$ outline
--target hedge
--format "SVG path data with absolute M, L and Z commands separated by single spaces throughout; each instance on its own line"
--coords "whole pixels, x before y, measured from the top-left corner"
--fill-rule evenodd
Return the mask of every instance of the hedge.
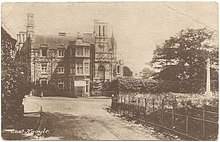
M 112 91 L 116 91 L 133 92 L 139 92 L 143 93 L 146 92 L 153 93 L 157 92 L 159 85 L 158 81 L 156 81 L 152 79 L 136 79 L 132 77 L 119 77 L 110 82 L 109 85 L 105 88 L 103 89 L 105 90 Z
M 197 92 L 186 92 L 188 91 L 184 89 L 185 85 L 188 85 L 188 87 L 194 87 L 194 84 L 190 84 L 186 82 L 187 83 L 175 81 L 162 80 L 146 79 L 136 79 L 132 77 L 119 77 L 110 82 L 105 82 L 102 88 L 102 90 L 107 91 L 114 91 L 118 92 L 119 91 L 126 92 L 130 92 L 149 93 L 166 93 L 170 92 L 177 93 L 198 93 L 203 94 L 205 91 L 205 87 L 204 87 Z M 211 81 L 211 90 L 215 92 L 216 91 L 217 91 L 218 82 Z M 202 85 L 205 86 L 205 83 Z

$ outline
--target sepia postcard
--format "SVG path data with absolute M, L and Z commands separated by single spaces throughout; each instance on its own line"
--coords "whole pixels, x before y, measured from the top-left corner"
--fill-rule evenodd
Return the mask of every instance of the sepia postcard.
M 162 1 L 160 2 L 18 2 L 2 2 L 1 7 L 1 132 L 2 140 L 24 140 L 83 141 L 107 140 L 118 141 L 125 140 L 142 141 L 180 141 L 191 140 L 218 141 L 219 97 L 219 59 L 218 26 L 219 11 L 217 2 L 168 2 Z

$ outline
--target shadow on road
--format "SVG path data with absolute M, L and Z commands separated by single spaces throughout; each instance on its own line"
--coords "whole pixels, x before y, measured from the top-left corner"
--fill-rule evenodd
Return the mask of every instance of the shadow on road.
M 82 122 L 86 119 L 81 116 L 74 116 L 70 114 L 54 113 L 47 113 L 49 119 L 48 120 L 47 129 L 51 132 L 45 135 L 45 139 L 52 140 L 50 139 L 59 140 L 88 140 L 88 136 L 86 134 L 83 130 L 84 129 L 82 125 L 83 125 Z

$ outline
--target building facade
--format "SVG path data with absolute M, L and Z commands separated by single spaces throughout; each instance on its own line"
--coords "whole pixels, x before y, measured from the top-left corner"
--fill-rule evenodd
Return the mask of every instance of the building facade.
M 59 33 L 56 35 L 38 35 L 34 34 L 34 18 L 33 14 L 28 14 L 27 17 L 28 21 L 27 25 L 26 32 L 21 32 L 17 35 L 18 41 L 18 59 L 25 63 L 29 66 L 29 70 L 27 72 L 31 81 L 35 86 L 39 86 L 40 90 L 48 90 L 47 93 L 49 92 L 53 93 L 51 95 L 55 92 L 59 95 L 74 97 L 83 97 L 93 95 L 99 95 L 102 88 L 102 84 L 107 81 L 110 81 L 121 74 L 117 70 L 119 63 L 117 60 L 116 55 L 117 45 L 113 35 L 110 38 L 108 35 L 108 23 L 102 22 L 95 20 L 94 23 L 94 29 L 92 33 L 78 33 L 74 36 L 70 36 L 65 33 Z

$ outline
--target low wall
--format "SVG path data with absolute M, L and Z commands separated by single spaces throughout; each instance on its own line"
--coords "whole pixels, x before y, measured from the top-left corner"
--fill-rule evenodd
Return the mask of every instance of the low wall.
M 43 96 L 53 96 L 68 97 L 74 97 L 75 98 L 76 97 L 74 93 L 73 92 L 65 91 L 52 91 L 37 89 L 33 89 L 32 91 L 32 95 L 37 96 L 41 96 L 42 94 L 41 93 L 43 92 Z

